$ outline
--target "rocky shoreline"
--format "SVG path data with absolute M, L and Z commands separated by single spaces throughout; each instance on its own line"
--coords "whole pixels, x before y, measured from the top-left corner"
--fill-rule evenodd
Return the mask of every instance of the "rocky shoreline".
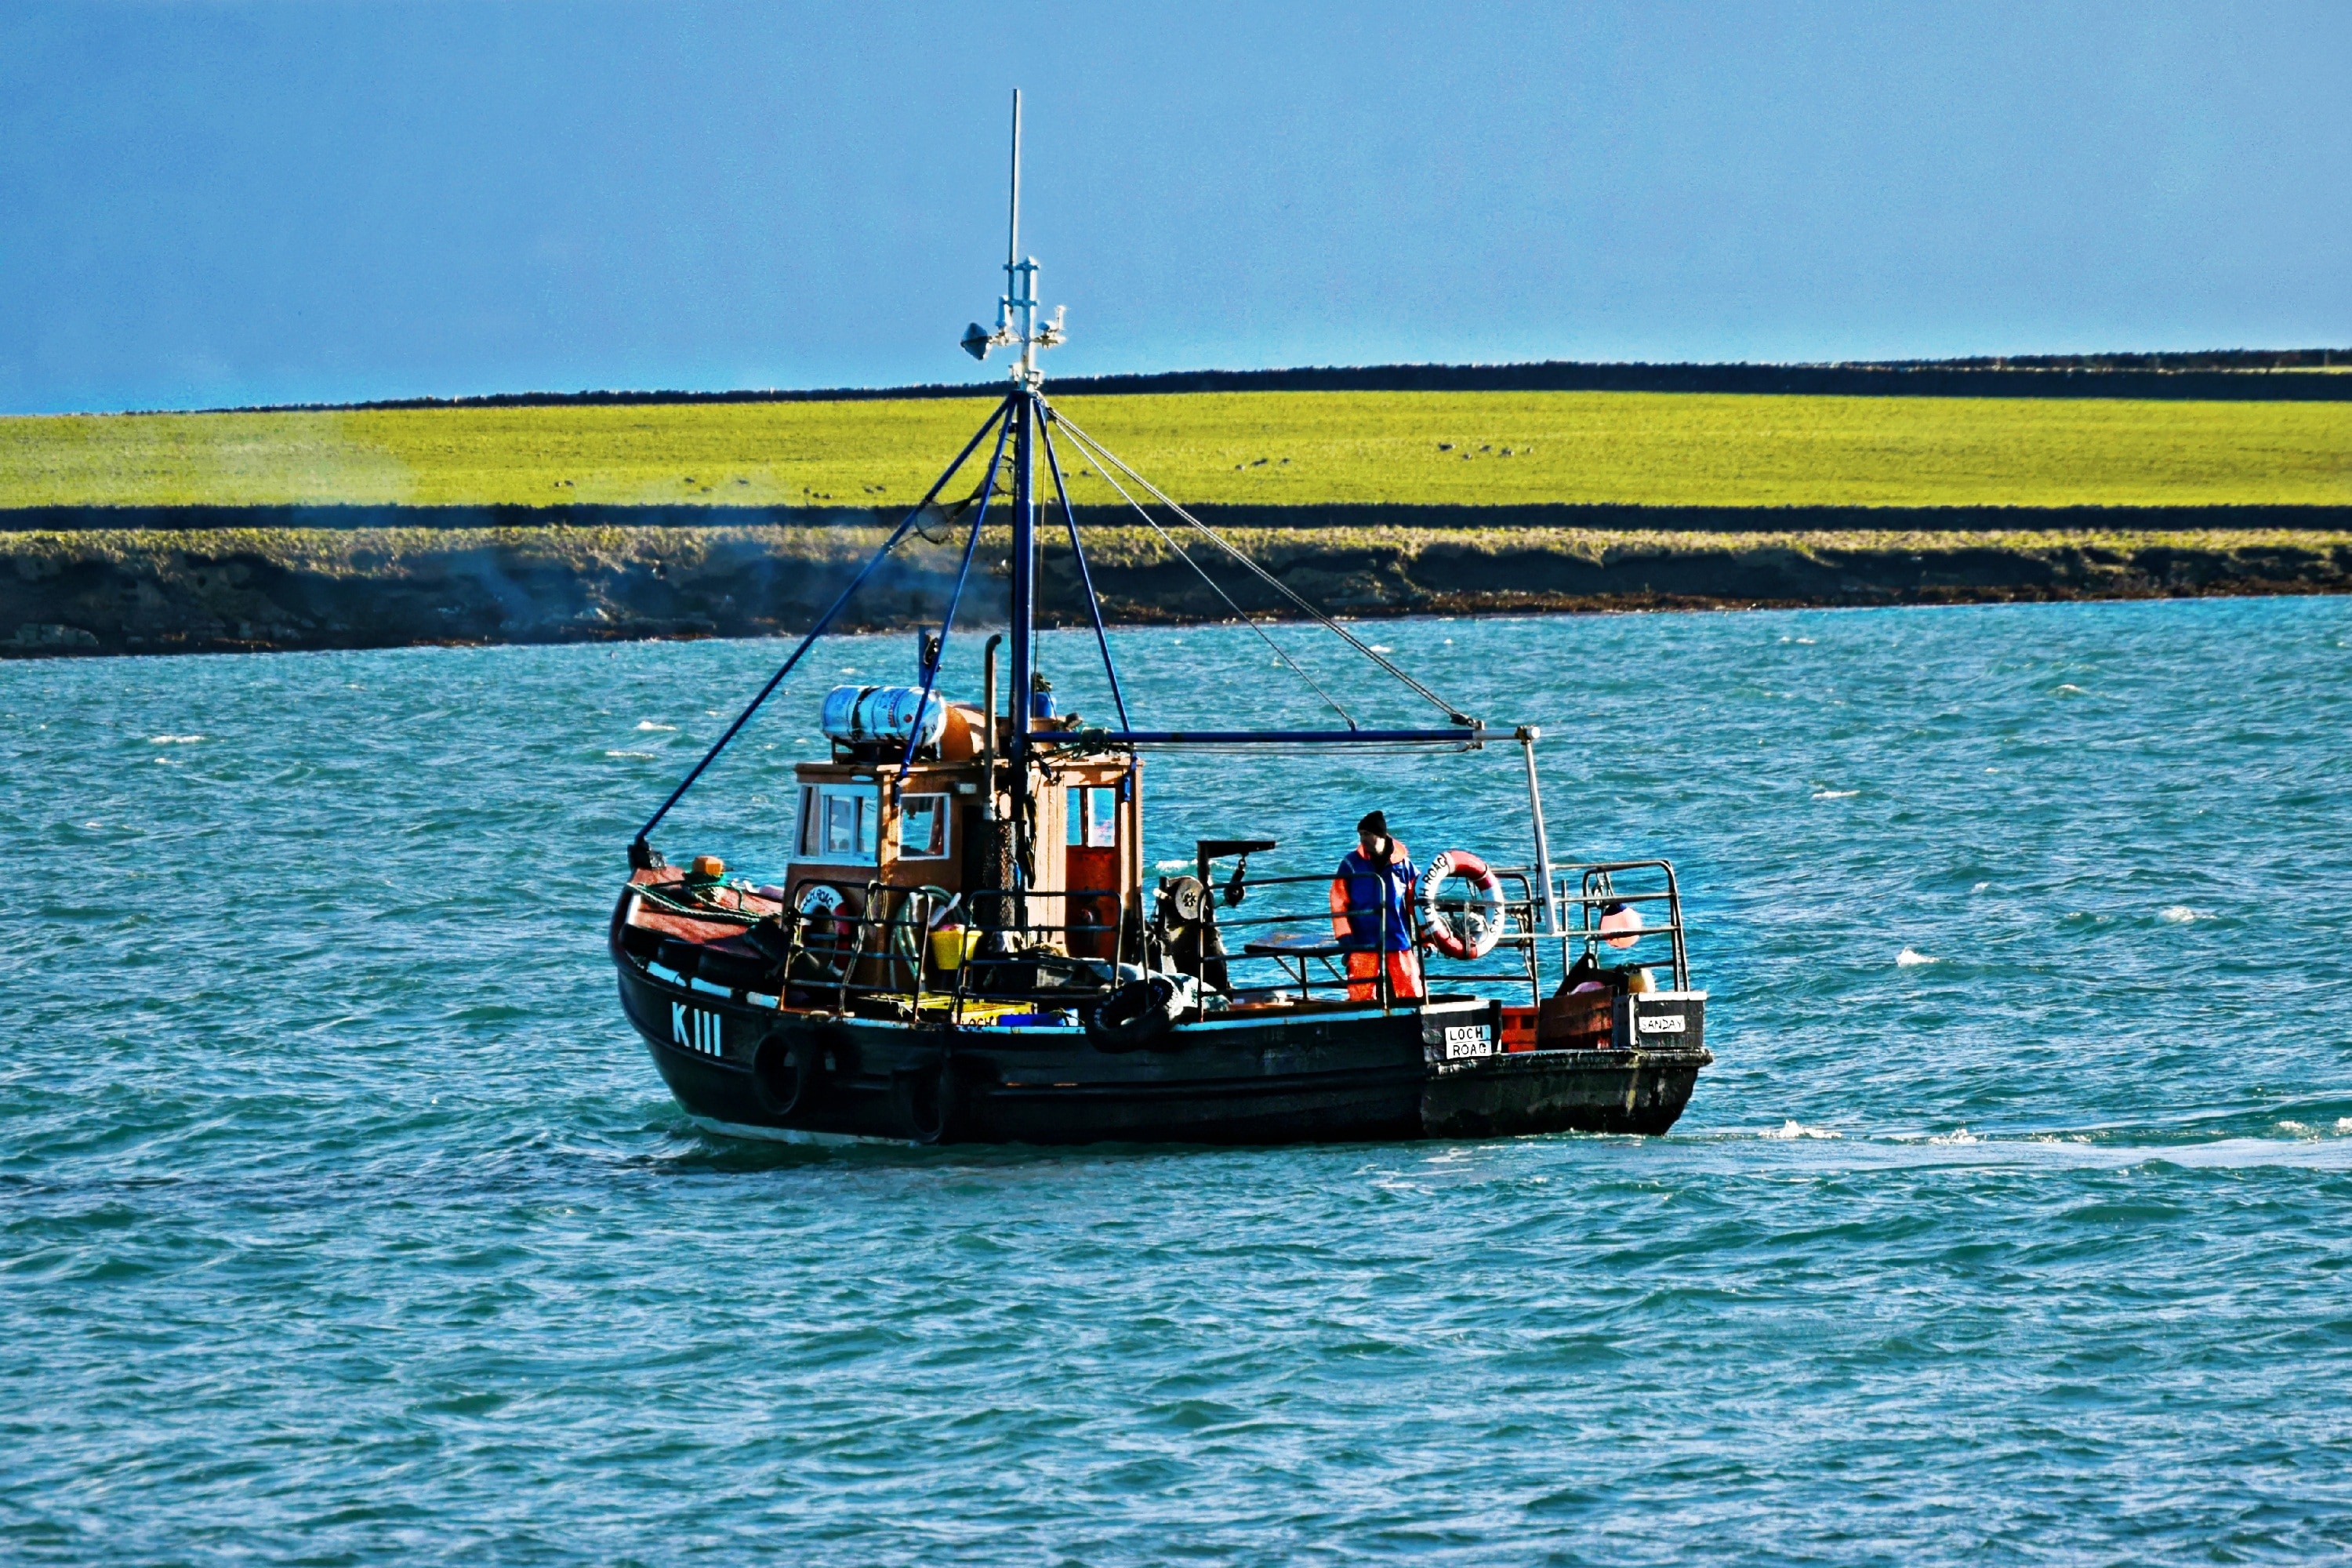
M 36 657 L 789 635 L 806 628 L 884 535 L 855 517 L 836 523 L 378 525 L 0 530 L 0 655 Z M 2000 527 L 1854 527 L 1855 513 L 1774 512 L 1769 528 L 1467 527 L 1390 522 L 1226 528 L 1233 542 L 1298 594 L 1336 612 L 1355 616 L 2034 601 L 2352 592 L 2352 530 L 2332 507 L 2305 528 L 2184 510 L 2172 528 L 2079 526 L 2076 514 L 2043 514 L 2051 527 L 2018 527 L 2034 513 L 2000 513 Z M 1087 555 L 1109 618 L 1131 624 L 1215 620 L 1226 608 L 1161 538 L 1147 529 L 1112 526 L 1090 533 Z M 937 618 L 951 588 L 962 542 L 943 529 L 908 543 L 863 594 L 845 625 L 877 630 Z M 1003 616 L 1004 543 L 984 540 L 965 613 L 975 622 Z M 1069 555 L 1047 544 L 1045 612 L 1065 624 L 1085 616 Z M 1229 562 L 1211 565 L 1230 595 L 1251 613 L 1281 614 L 1281 600 Z

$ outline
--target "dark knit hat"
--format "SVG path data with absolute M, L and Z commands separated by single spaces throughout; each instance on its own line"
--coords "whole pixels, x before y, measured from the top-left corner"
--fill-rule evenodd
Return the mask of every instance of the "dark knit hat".
M 1376 810 L 1368 814 L 1359 821 L 1358 829 L 1360 836 L 1371 835 L 1382 837 L 1391 837 L 1382 811 Z

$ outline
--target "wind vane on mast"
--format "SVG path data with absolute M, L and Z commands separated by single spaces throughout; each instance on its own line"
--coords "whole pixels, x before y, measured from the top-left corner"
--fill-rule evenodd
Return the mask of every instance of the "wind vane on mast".
M 1011 170 L 1005 293 L 1001 298 L 993 331 L 972 321 L 961 341 L 965 351 L 977 360 L 983 360 L 993 348 L 1018 345 L 1022 352 L 1012 371 L 1012 380 L 1034 391 L 1043 382 L 1035 362 L 1036 350 L 1056 346 L 1065 341 L 1064 308 L 1057 306 L 1050 320 L 1040 325 L 1034 283 L 1039 268 L 1036 258 L 1020 257 L 1018 239 L 1020 182 L 1021 93 L 1017 87 L 1013 93 Z

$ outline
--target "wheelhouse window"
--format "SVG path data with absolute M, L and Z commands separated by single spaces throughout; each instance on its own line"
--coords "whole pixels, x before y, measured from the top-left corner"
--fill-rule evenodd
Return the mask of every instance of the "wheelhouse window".
M 899 857 L 908 859 L 942 858 L 949 855 L 948 799 L 943 794 L 912 795 L 902 798 L 899 820 Z
M 798 853 L 801 858 L 841 862 L 867 862 L 875 858 L 879 815 L 878 796 L 871 787 L 825 784 L 803 786 Z
M 1073 847 L 1116 847 L 1118 844 L 1118 791 L 1111 787 L 1070 786 L 1066 795 L 1066 846 Z

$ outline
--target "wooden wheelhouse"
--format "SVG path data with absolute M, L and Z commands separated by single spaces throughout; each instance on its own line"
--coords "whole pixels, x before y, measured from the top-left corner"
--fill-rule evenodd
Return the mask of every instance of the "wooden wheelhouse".
M 1011 717 L 991 726 L 979 708 L 951 705 L 939 740 L 906 760 L 900 743 L 835 742 L 830 758 L 796 765 L 797 798 L 783 903 L 803 917 L 931 931 L 1019 927 L 1047 947 L 1071 957 L 1118 963 L 1137 960 L 1143 921 L 1140 763 L 1133 754 L 1086 755 L 1048 745 L 1035 746 L 1025 786 L 994 745 Z M 1017 914 L 1006 892 L 1022 889 Z

